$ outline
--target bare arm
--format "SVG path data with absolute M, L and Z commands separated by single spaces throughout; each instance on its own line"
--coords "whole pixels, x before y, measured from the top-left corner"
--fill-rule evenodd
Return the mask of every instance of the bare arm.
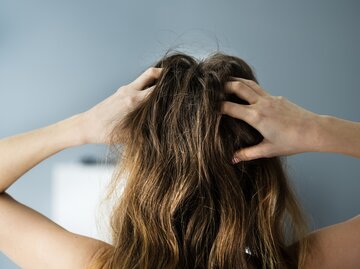
M 92 257 L 97 251 L 102 246 L 107 243 L 69 232 L 36 211 L 18 202 L 6 193 L 0 194 L 0 250 L 20 267 L 23 268 L 46 269 L 50 268 L 57 269 L 70 268 L 68 269 L 84 268 L 88 265 Z
M 227 92 L 232 93 L 249 102 L 249 105 L 242 105 L 229 102 L 224 102 L 222 106 L 222 113 L 245 121 L 261 132 L 264 137 L 264 141 L 257 145 L 236 152 L 234 162 L 244 161 L 264 157 L 294 154 L 309 151 L 332 152 L 345 154 L 360 158 L 360 123 L 339 119 L 331 116 L 317 115 L 300 107 L 284 98 L 272 96 L 263 90 L 256 82 L 244 79 L 236 78 L 236 81 L 227 83 L 225 88 Z M 360 268 L 360 215 L 344 222 L 326 227 L 313 232 L 309 235 L 310 247 L 304 269 L 355 269 Z
M 54 223 L 46 217 L 18 202 L 4 192 L 8 187 L 27 171 L 46 158 L 66 148 L 82 144 L 80 133 L 81 119 L 80 114 L 70 118 L 44 128 L 0 140 L 0 192 L 0 250 L 22 268 L 84 268 L 100 245 L 105 243 L 69 232 Z
M 12 184 L 25 173 L 43 160 L 60 151 L 66 148 L 83 144 L 79 132 L 80 134 L 81 117 L 77 115 L 70 118 L 43 128 L 10 137 L 0 140 L 0 193 L 4 192 Z
M 107 134 L 114 123 L 113 119 L 124 116 L 131 108 L 135 106 L 150 92 L 152 88 L 143 89 L 158 77 L 161 72 L 157 69 L 149 69 L 133 82 L 123 87 L 107 99 L 85 112 L 43 128 L 0 140 L 0 250 L 22 268 L 46 269 L 51 268 L 68 269 L 86 268 L 95 253 L 102 246 L 112 247 L 102 241 L 72 233 L 59 226 L 44 216 L 20 203 L 5 193 L 6 189 L 31 168 L 52 155 L 67 148 L 90 143 L 107 143 Z

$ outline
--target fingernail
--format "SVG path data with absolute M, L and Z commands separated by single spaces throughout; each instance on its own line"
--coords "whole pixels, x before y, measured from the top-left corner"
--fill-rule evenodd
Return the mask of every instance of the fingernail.
M 232 164 L 235 164 L 239 162 L 240 161 L 237 157 L 233 157 L 232 160 Z

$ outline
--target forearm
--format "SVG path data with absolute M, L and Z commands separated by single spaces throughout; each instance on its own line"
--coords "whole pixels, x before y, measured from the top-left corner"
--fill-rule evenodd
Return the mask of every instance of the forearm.
M 29 170 L 45 159 L 66 148 L 81 145 L 83 141 L 80 130 L 81 120 L 82 120 L 80 115 L 76 115 L 74 116 L 51 125 L 28 132 L 10 137 L 0 140 L 0 192 L 3 192 L 20 177 Z
M 360 123 L 353 122 L 345 120 L 330 116 L 319 116 L 318 133 L 318 143 L 317 147 L 318 151 L 339 153 L 349 155 L 360 158 Z

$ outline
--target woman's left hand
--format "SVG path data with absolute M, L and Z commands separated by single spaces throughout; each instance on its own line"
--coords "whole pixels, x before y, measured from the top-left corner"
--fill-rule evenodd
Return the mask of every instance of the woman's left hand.
M 153 84 L 160 76 L 162 68 L 157 68 L 151 67 L 132 82 L 119 88 L 114 94 L 85 112 L 81 113 L 82 121 L 82 125 L 81 130 L 84 144 L 109 144 L 109 134 L 117 122 L 123 118 L 124 118 L 127 113 L 135 108 L 154 88 Z

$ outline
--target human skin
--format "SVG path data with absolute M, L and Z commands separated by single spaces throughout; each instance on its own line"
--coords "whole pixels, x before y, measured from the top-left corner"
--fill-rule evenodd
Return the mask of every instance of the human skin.
M 88 144 L 108 143 L 107 134 L 115 123 L 112 119 L 121 117 L 134 107 L 148 94 L 152 91 L 153 87 L 149 87 L 160 75 L 161 69 L 155 68 L 150 68 L 130 84 L 123 86 L 112 95 L 89 110 L 46 127 L 0 140 L 0 250 L 22 268 L 46 269 L 53 268 L 58 269 L 85 268 L 95 253 L 101 246 L 108 245 L 104 242 L 69 232 L 39 213 L 15 200 L 6 193 L 6 189 L 25 173 L 42 161 L 58 152 L 68 148 Z
M 298 106 L 283 97 L 271 96 L 254 81 L 238 78 L 232 78 L 235 80 L 225 84 L 225 89 L 228 93 L 232 93 L 247 101 L 250 105 L 242 105 L 226 101 L 222 103 L 221 113 L 244 120 L 258 130 L 263 135 L 264 139 L 260 144 L 234 152 L 233 163 L 265 157 L 297 154 L 303 152 L 331 152 L 344 154 L 360 158 L 360 123 L 349 121 L 326 115 L 318 115 Z M 307 260 L 304 268 L 309 269 L 335 268 L 342 269 L 353 269 L 360 268 L 360 216 L 358 215 L 346 221 L 317 230 L 309 234 L 310 246 Z
M 151 68 L 131 83 L 122 87 L 114 94 L 89 110 L 53 124 L 39 129 L 0 140 L 0 250 L 22 268 L 75 268 L 85 268 L 97 250 L 104 245 L 111 247 L 104 242 L 91 238 L 72 233 L 66 230 L 32 209 L 16 201 L 6 193 L 7 188 L 28 171 L 42 161 L 51 156 L 65 149 L 86 144 L 108 144 L 107 136 L 114 123 L 113 119 L 119 119 L 136 106 L 152 89 L 151 85 L 160 75 L 161 69 Z M 236 117 L 241 117 L 260 130 L 269 142 L 273 150 L 268 156 L 276 153 L 287 154 L 293 154 L 313 149 L 327 151 L 333 151 L 358 156 L 359 150 L 345 151 L 344 147 L 349 141 L 343 141 L 359 134 L 359 127 L 340 120 L 322 122 L 323 127 L 319 128 L 314 125 L 307 125 L 307 132 L 317 134 L 325 140 L 319 148 L 318 139 L 310 139 L 312 135 L 307 135 L 310 141 L 304 142 L 306 146 L 297 145 L 292 132 L 285 128 L 290 122 L 305 123 L 294 119 L 299 117 L 297 108 L 288 104 L 286 100 L 274 98 L 280 102 L 272 109 L 287 114 L 288 118 L 277 117 L 276 113 L 268 115 L 266 122 L 261 114 L 252 118 L 250 110 L 227 103 L 223 107 L 223 112 Z M 360 238 L 360 218 L 354 218 L 348 221 L 315 231 L 309 235 L 312 240 L 311 251 L 305 268 L 329 269 L 336 268 L 359 268 Z M 231 83 L 226 85 L 226 91 L 237 91 L 238 95 L 254 104 L 261 101 L 265 105 L 271 106 L 263 102 L 265 98 L 256 96 L 239 88 L 240 83 Z M 348 130 L 344 134 L 334 135 L 337 129 L 331 124 L 338 124 L 338 128 L 344 128 Z M 286 151 L 278 141 L 285 141 L 292 146 L 292 151 Z M 310 112 L 304 112 L 303 117 L 318 118 Z M 284 126 L 284 133 L 277 132 L 275 126 Z M 352 145 L 353 149 L 359 142 L 353 139 Z M 274 129 L 273 131 L 267 131 L 268 126 Z M 282 139 L 276 140 L 278 135 L 282 135 Z M 261 96 L 262 89 L 256 89 Z M 271 121 L 278 123 L 272 127 Z M 336 255 L 341 250 L 345 250 L 340 255 Z M 327 130 L 330 134 L 321 133 Z M 250 153 L 245 154 L 249 159 Z
M 221 112 L 228 115 L 245 121 L 254 127 L 262 134 L 264 138 L 263 142 L 257 145 L 237 151 L 234 155 L 234 162 L 250 160 L 265 157 L 288 155 L 311 151 L 340 153 L 360 158 L 360 123 L 349 121 L 326 115 L 319 115 L 311 112 L 291 102 L 285 98 L 280 96 L 272 96 L 269 94 L 254 81 L 240 78 L 232 78 L 236 80 L 226 83 L 225 88 L 226 92 L 235 94 L 239 97 L 247 101 L 250 105 L 242 105 L 226 101 L 222 103 Z

